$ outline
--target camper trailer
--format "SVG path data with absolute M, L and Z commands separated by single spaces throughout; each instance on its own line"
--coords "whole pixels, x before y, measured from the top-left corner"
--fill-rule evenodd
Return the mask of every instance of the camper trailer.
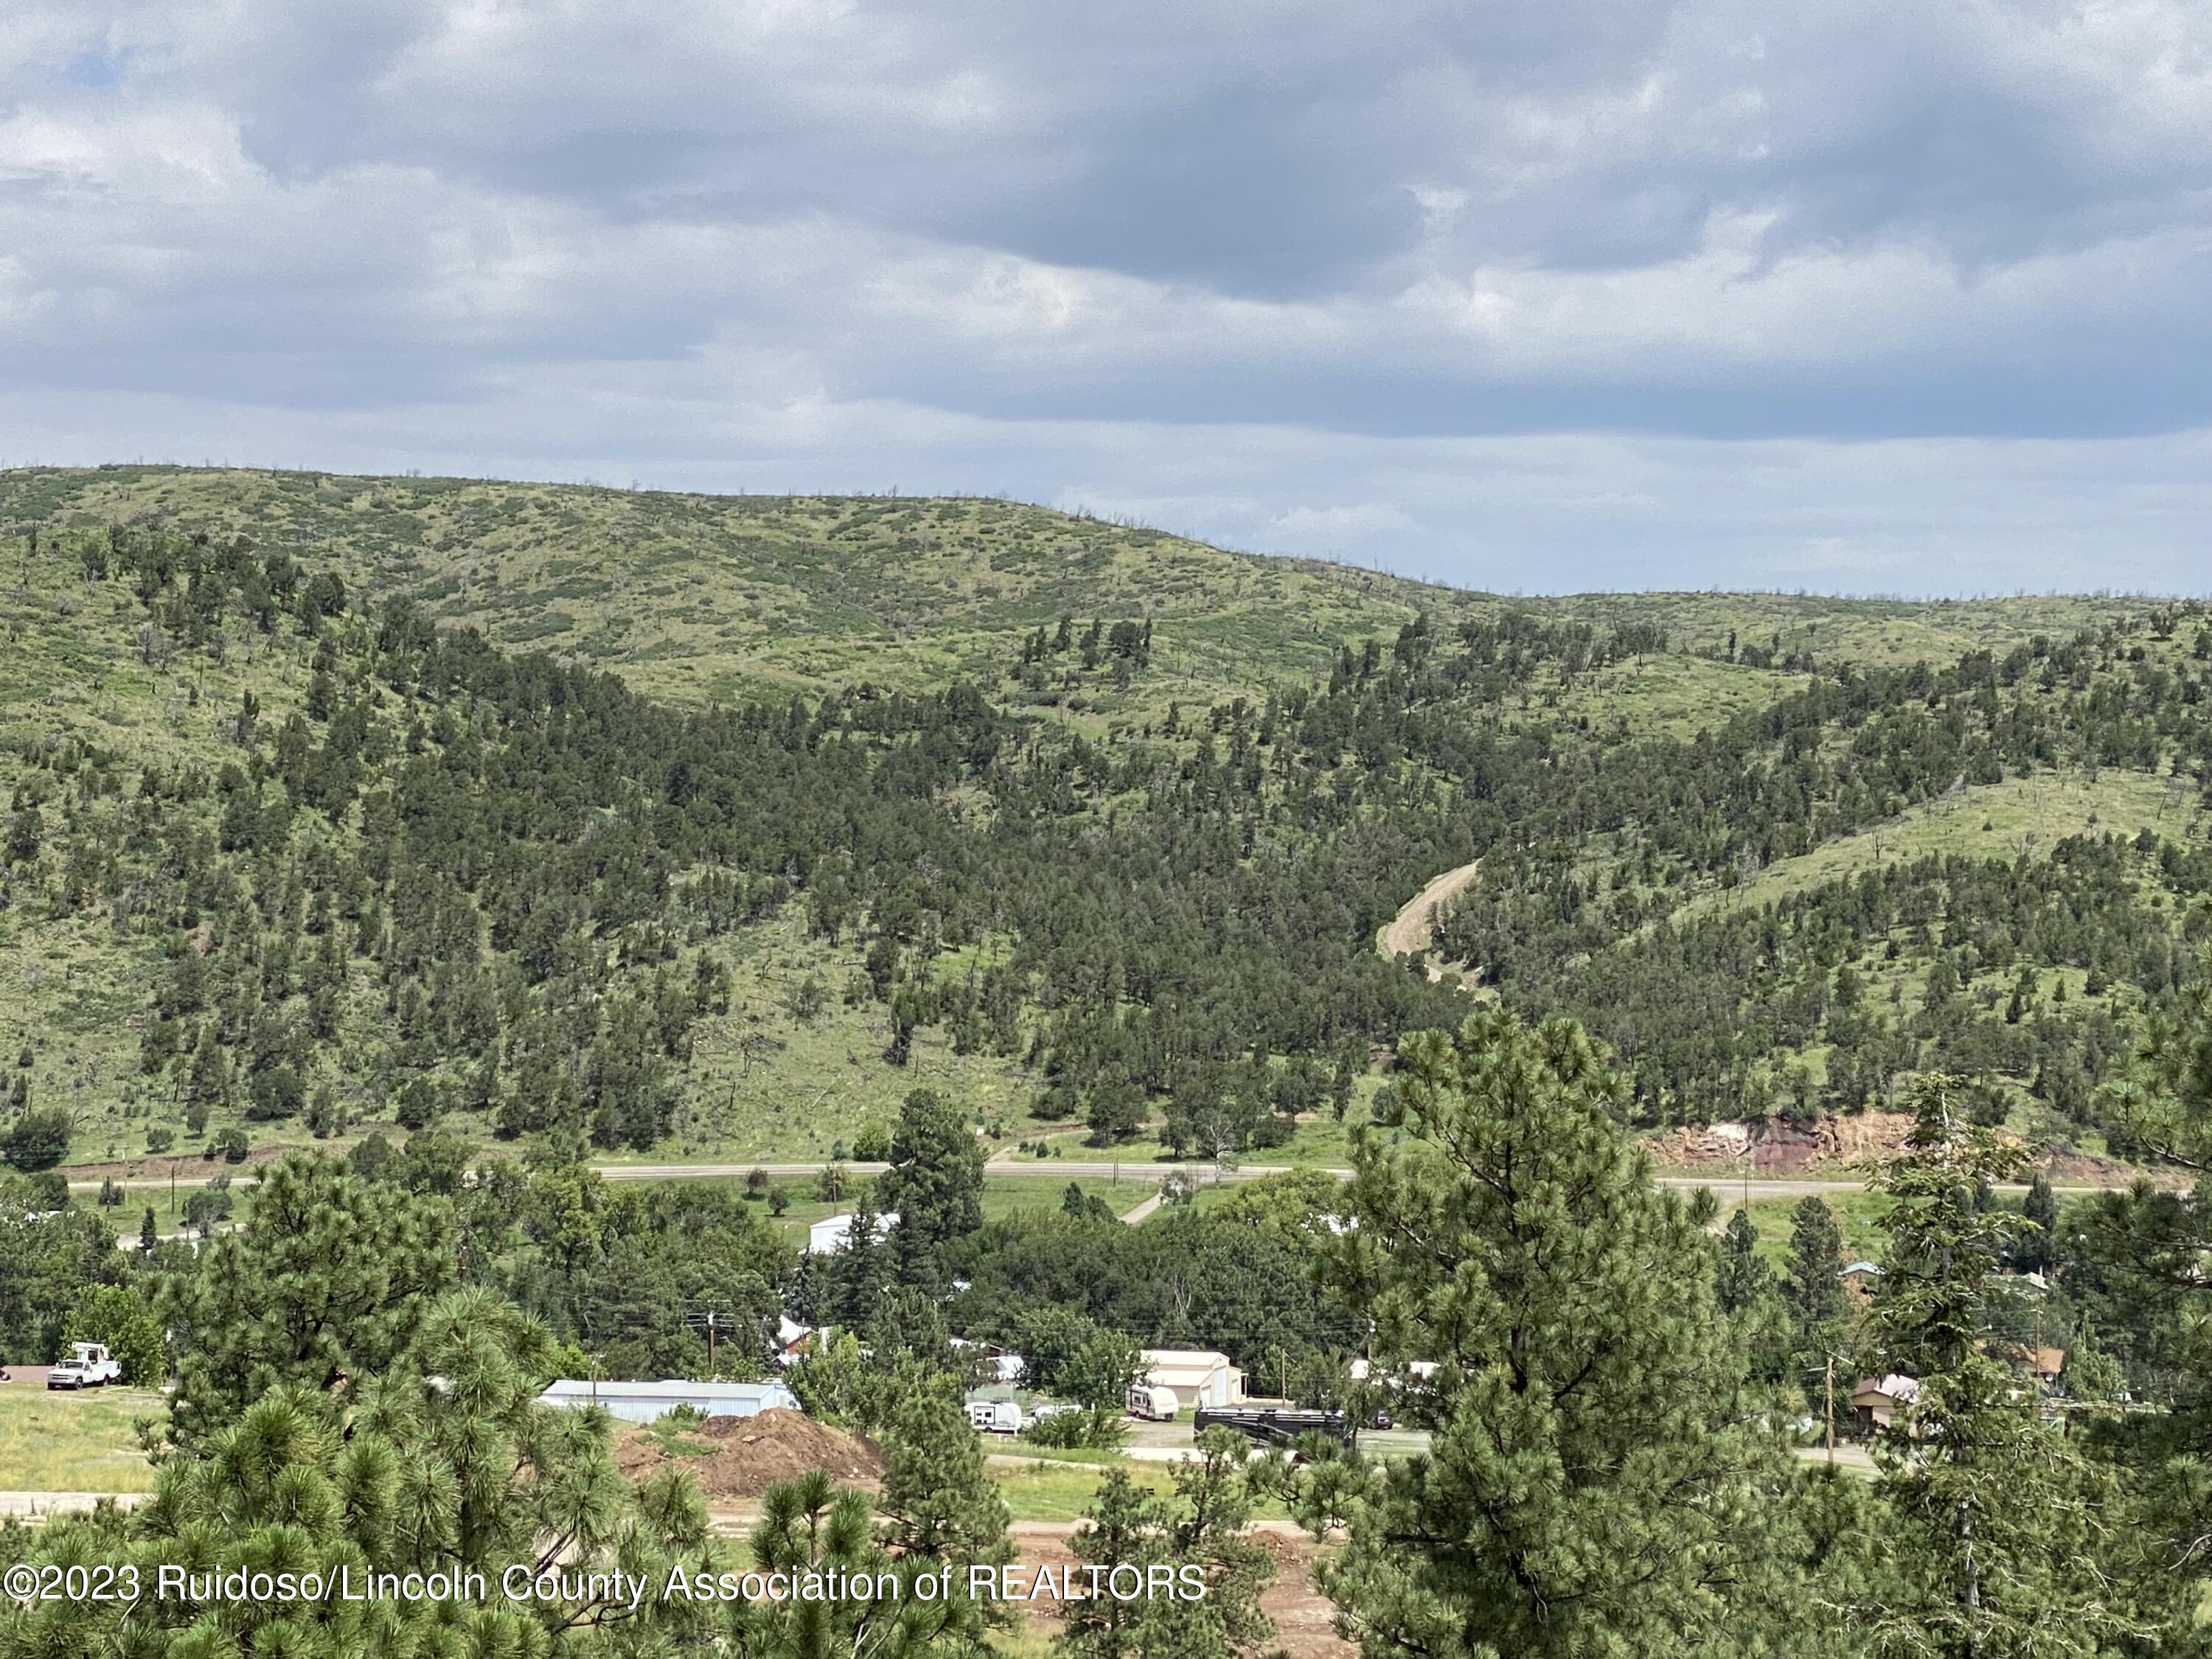
M 1024 1425 L 1022 1411 L 1017 1401 L 1001 1399 L 970 1401 L 966 1408 L 970 1425 L 979 1431 L 988 1433 L 1018 1434 Z
M 1174 1390 L 1165 1386 L 1139 1383 L 1128 1389 L 1126 1403 L 1127 1414 L 1142 1420 L 1167 1421 L 1175 1419 L 1179 1409 L 1179 1401 Z

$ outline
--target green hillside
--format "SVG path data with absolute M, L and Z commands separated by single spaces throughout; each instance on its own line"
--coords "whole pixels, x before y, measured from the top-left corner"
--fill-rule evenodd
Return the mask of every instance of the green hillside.
M 1669 593 L 1515 600 L 1214 547 L 1000 501 L 696 497 L 536 485 L 124 467 L 0 473 L 1 1039 L 12 1060 L 8 1130 L 33 1162 L 59 1108 L 75 1163 L 426 1127 L 632 1156 L 823 1157 L 854 1148 L 918 1085 L 945 1091 L 1011 1146 L 1041 1125 L 1191 1156 L 1341 1145 L 1400 1032 L 1456 1019 L 1475 994 L 1583 1018 L 1622 1055 L 1638 1124 L 1881 1106 L 1920 1068 L 1975 1073 L 1995 1111 L 2048 1139 L 2102 1150 L 2088 1102 L 2135 1018 L 2174 991 L 2212 891 L 2202 815 L 2212 642 L 2200 608 L 2100 598 L 1934 604 Z M 1440 920 L 1443 981 L 1373 951 L 1376 930 L 1434 874 L 1481 858 L 1483 879 Z
M 1340 643 L 1392 632 L 1425 610 L 1444 627 L 1505 609 L 1500 599 L 1318 562 L 1251 557 L 1161 532 L 1000 501 L 711 496 L 504 483 L 136 466 L 0 471 L 0 523 L 67 532 L 157 523 L 283 550 L 361 590 L 413 599 L 441 626 L 475 626 L 504 646 L 541 649 L 615 671 L 639 690 L 676 698 L 729 698 L 825 689 L 861 679 L 916 689 L 963 676 L 985 683 L 1006 672 L 1025 635 L 1060 620 L 1154 618 L 1160 641 L 1145 698 L 1094 678 L 1045 687 L 1109 712 L 1148 706 L 1182 685 L 1245 690 L 1323 678 Z M 1574 617 L 1601 627 L 1657 626 L 1692 653 L 1717 653 L 1732 635 L 1753 653 L 1879 664 L 1935 661 L 2128 615 L 2134 606 L 2117 599 L 2033 599 L 1920 604 L 1771 595 L 1650 594 L 1513 601 L 1516 611 Z M 1638 697 L 1670 718 L 1674 703 L 1761 698 L 1757 670 L 1694 674 Z M 1054 682 L 1075 665 L 1054 661 Z

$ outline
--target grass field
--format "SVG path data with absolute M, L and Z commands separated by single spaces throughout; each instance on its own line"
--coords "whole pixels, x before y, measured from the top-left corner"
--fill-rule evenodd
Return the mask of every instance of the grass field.
M 137 1442 L 133 1419 L 159 1413 L 162 1397 L 153 1391 L 111 1388 L 83 1392 L 52 1392 L 19 1382 L 0 1386 L 0 1491 L 82 1492 L 100 1494 L 150 1491 L 154 1471 Z
M 1079 1518 L 1091 1506 L 1103 1475 L 1102 1467 L 1066 1462 L 1059 1459 L 1026 1459 L 1017 1465 L 994 1462 L 990 1473 L 1015 1520 L 1071 1521 Z M 1135 1483 L 1164 1494 L 1172 1491 L 1172 1465 L 1126 1459 L 1121 1464 Z M 1021 1455 L 1018 1450 L 1002 1455 Z
M 1280 1146 L 1254 1149 L 1240 1161 L 1257 1166 L 1350 1167 L 1350 1133 L 1356 1125 L 1370 1121 L 1370 1105 L 1385 1079 L 1377 1073 L 1358 1079 L 1353 1100 L 1342 1121 L 1324 1110 L 1301 1117 L 1290 1140 Z M 1089 1162 L 1116 1161 L 1154 1181 L 1170 1168 L 1187 1169 L 1200 1182 L 1212 1179 L 1212 1160 L 1200 1157 L 1175 1158 L 1159 1138 L 1161 1121 L 1154 1118 L 1136 1138 L 1101 1149 L 1088 1145 L 1088 1131 L 1079 1127 L 1050 1128 L 1026 1138 L 1033 1144 L 1041 1139 L 1051 1151 L 1043 1159 L 1017 1146 L 1007 1154 L 1019 1162 L 1049 1162 L 1054 1158 Z
M 1860 1193 L 1826 1193 L 1820 1195 L 1836 1218 L 1842 1231 L 1844 1260 L 1881 1260 L 1887 1240 L 1884 1222 L 1891 1201 L 1879 1194 Z M 1786 1263 L 1794 1212 L 1802 1200 L 1793 1198 L 1754 1200 L 1747 1207 L 1758 1236 L 1757 1255 L 1779 1272 Z M 1743 1206 L 1729 1202 L 1724 1183 L 1715 1189 L 1723 1200 L 1724 1219 Z

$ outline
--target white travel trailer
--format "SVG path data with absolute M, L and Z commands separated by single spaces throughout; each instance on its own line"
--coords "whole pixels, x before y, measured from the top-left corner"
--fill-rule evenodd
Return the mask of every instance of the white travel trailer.
M 1139 1383 L 1128 1389 L 1126 1404 L 1128 1415 L 1143 1420 L 1168 1421 L 1175 1419 L 1181 1407 L 1175 1390 L 1164 1386 Z
M 1002 1399 L 970 1401 L 966 1408 L 970 1425 L 979 1431 L 988 1433 L 1018 1434 L 1024 1426 L 1023 1413 L 1018 1401 Z

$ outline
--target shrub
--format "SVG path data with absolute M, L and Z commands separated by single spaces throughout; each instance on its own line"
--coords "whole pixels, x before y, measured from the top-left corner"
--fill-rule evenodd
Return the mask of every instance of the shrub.
M 162 1328 L 136 1291 L 125 1286 L 98 1285 L 88 1288 L 79 1297 L 66 1322 L 57 1358 L 68 1357 L 71 1342 L 103 1344 L 120 1364 L 122 1382 L 140 1386 L 159 1385 L 164 1374 Z
M 67 1153 L 73 1127 L 69 1113 L 61 1107 L 33 1108 L 21 1113 L 4 1133 L 0 1135 L 0 1158 L 19 1170 L 28 1172 L 47 1170 L 61 1162 Z
M 1111 1449 L 1119 1448 L 1127 1438 L 1127 1426 L 1119 1413 L 1107 1407 L 1064 1410 L 1033 1421 L 1022 1433 L 1023 1439 L 1041 1446 L 1065 1449 Z

